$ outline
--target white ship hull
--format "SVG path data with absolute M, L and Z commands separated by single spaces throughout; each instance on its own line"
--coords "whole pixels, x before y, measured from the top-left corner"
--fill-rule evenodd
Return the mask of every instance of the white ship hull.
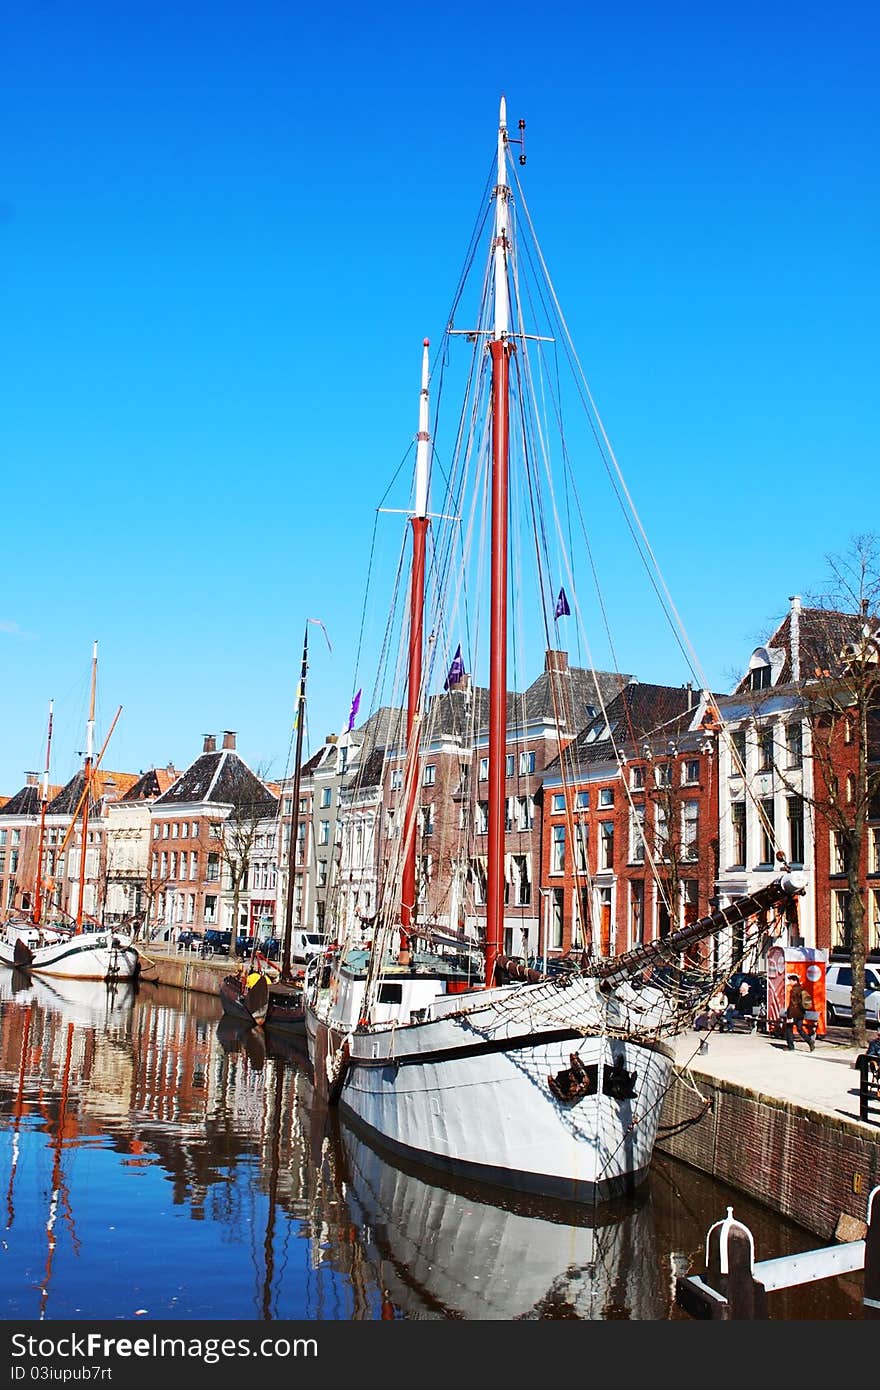
M 348 1032 L 333 1020 L 331 1007 L 308 1006 L 307 1027 L 316 1083 L 347 1112 L 396 1154 L 461 1176 L 546 1196 L 591 1203 L 634 1191 L 649 1171 L 662 1103 L 672 1075 L 672 1053 L 646 1026 L 663 1017 L 663 1000 L 653 990 L 603 996 L 594 980 L 578 979 L 563 988 L 544 983 L 457 996 L 439 996 L 426 1012 L 440 1015 L 419 1023 L 378 1025 Z M 568 1070 L 575 1052 L 587 1078 L 587 1090 L 577 1098 L 562 1101 L 551 1090 L 550 1079 Z
M 135 979 L 139 971 L 139 953 L 129 939 L 110 929 L 67 935 L 56 933 L 42 933 L 35 928 L 9 922 L 0 935 L 0 962 L 11 967 L 21 966 L 32 973 L 77 980 L 120 981 Z M 22 959 L 21 945 L 26 948 L 31 960 Z

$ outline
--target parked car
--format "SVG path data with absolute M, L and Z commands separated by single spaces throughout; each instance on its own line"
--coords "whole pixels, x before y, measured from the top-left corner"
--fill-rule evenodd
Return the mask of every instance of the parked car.
M 176 945 L 178 950 L 188 949 L 196 947 L 201 943 L 201 935 L 193 930 L 183 929 L 178 935 Z
M 204 933 L 200 948 L 201 956 L 208 957 L 218 954 L 231 955 L 231 931 L 209 928 Z M 235 953 L 242 956 L 251 952 L 252 939 L 245 935 L 238 935 L 236 942 Z
M 313 957 L 319 955 L 327 948 L 327 937 L 323 934 L 294 929 L 291 945 L 291 959 L 296 962 L 306 963 Z
M 828 1023 L 849 1022 L 852 1016 L 851 1001 L 852 973 L 851 965 L 844 963 L 830 963 L 826 972 L 826 1010 Z M 868 964 L 865 969 L 865 998 L 866 1020 L 870 1026 L 880 1027 L 880 970 Z
M 280 958 L 281 948 L 281 939 L 275 935 L 261 940 L 258 944 L 258 950 L 270 961 L 276 961 Z

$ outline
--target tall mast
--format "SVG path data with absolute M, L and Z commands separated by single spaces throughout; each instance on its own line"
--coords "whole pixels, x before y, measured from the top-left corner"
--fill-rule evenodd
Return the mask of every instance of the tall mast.
M 497 184 L 495 189 L 494 268 L 494 331 L 490 349 L 492 364 L 491 599 L 490 620 L 489 739 L 486 950 L 486 987 L 492 987 L 495 962 L 503 944 L 503 909 L 505 820 L 504 813 L 506 744 L 507 642 L 506 634 L 507 606 L 508 492 L 509 449 L 509 305 L 507 275 L 509 190 L 506 164 L 507 152 L 506 101 L 502 96 L 499 115 Z
M 417 774 L 417 753 L 421 696 L 424 635 L 424 601 L 429 459 L 429 339 L 424 339 L 423 347 L 415 473 L 415 499 L 412 519 L 412 561 L 408 665 L 408 698 L 406 744 L 406 787 L 404 833 L 405 852 L 402 877 L 400 953 L 408 952 L 415 907 L 417 837 L 416 833 L 419 797 L 419 784 Z
M 82 930 L 88 825 L 91 794 L 91 785 L 94 757 L 94 734 L 97 655 L 97 640 L 93 645 L 92 670 L 89 713 L 87 728 L 81 831 L 81 849 L 79 875 L 79 886 L 75 929 L 78 934 Z
M 304 634 L 301 670 L 297 701 L 295 761 L 289 835 L 284 927 L 282 952 L 281 979 L 286 982 L 291 978 L 292 931 L 295 876 L 296 845 L 299 817 L 299 805 L 307 665 L 308 661 L 308 619 Z
M 48 727 L 45 766 L 41 791 L 40 806 L 40 819 L 38 839 L 36 881 L 34 897 L 33 918 L 34 925 L 39 925 L 42 913 L 42 886 L 46 812 L 49 796 L 50 757 L 52 733 L 54 700 L 49 701 Z

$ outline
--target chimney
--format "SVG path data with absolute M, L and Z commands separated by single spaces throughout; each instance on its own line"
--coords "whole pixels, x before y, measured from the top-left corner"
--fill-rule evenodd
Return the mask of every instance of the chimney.
M 224 731 L 223 738 L 223 749 L 235 750 L 236 746 L 236 735 L 235 731 Z
M 30 771 L 25 773 L 26 783 L 26 787 L 36 787 L 39 783 L 39 774 L 36 772 Z
M 554 650 L 547 650 L 545 654 L 545 672 L 564 672 L 568 670 L 568 653 L 564 651 Z
M 206 734 L 204 737 L 203 753 L 212 753 L 216 751 L 216 742 L 214 734 Z
M 693 708 L 694 698 L 693 685 L 691 681 L 687 681 L 685 684 L 685 688 L 687 692 L 687 707 L 689 711 Z
M 791 606 L 790 623 L 790 646 L 792 673 L 792 682 L 799 682 L 801 678 L 800 655 L 800 626 L 801 600 L 799 595 L 792 595 L 789 600 Z
M 115 780 L 112 775 L 104 776 L 102 783 L 104 799 L 109 802 L 117 800 L 117 785 Z

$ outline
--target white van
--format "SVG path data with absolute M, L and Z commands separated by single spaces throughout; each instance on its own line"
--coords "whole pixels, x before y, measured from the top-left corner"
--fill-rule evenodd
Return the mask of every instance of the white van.
M 291 948 L 291 960 L 300 963 L 306 963 L 312 958 L 320 954 L 325 950 L 328 938 L 324 935 L 295 928 L 292 935 Z
M 850 1022 L 852 1015 L 851 1000 L 852 970 L 850 965 L 834 963 L 828 966 L 826 974 L 826 996 L 827 1018 L 829 1023 Z M 875 1027 L 880 1026 L 880 975 L 873 966 L 867 965 L 865 971 L 865 1008 L 867 1025 Z

